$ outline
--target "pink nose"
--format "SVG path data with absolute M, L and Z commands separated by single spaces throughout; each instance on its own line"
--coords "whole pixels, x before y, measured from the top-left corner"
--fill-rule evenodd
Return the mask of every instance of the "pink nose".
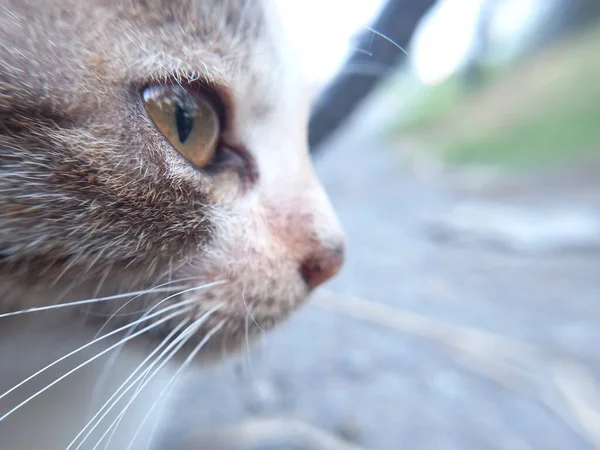
M 344 245 L 339 245 L 334 247 L 323 247 L 304 260 L 300 267 L 300 272 L 307 286 L 311 290 L 328 280 L 338 273 L 344 261 L 344 254 L 345 252 Z

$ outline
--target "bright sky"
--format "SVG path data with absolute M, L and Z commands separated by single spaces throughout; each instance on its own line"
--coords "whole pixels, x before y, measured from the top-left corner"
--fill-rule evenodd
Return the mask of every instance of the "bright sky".
M 425 18 L 417 30 L 411 50 L 411 62 L 419 78 L 427 84 L 436 84 L 442 81 L 464 63 L 471 50 L 471 42 L 475 29 L 477 17 L 483 0 L 446 0 L 438 3 Z
M 291 36 L 295 40 L 303 58 L 305 67 L 313 82 L 318 83 L 324 82 L 338 70 L 352 46 L 352 37 L 365 26 L 369 24 L 383 3 L 383 0 L 279 0 L 280 9 L 286 26 Z
M 430 12 L 420 25 L 415 35 L 411 51 L 411 62 L 417 74 L 422 81 L 428 84 L 437 84 L 453 73 L 463 65 L 472 51 L 472 42 L 480 9 L 484 0 L 441 0 Z M 544 7 L 545 0 L 504 0 L 501 8 L 497 10 L 491 24 L 491 39 L 496 42 L 501 42 L 503 47 L 508 51 L 512 50 L 535 19 L 537 15 Z

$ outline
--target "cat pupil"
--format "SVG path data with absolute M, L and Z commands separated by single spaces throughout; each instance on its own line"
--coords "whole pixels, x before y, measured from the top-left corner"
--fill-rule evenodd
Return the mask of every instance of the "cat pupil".
M 190 135 L 192 131 L 194 123 L 192 115 L 187 114 L 183 107 L 177 102 L 175 109 L 175 117 L 178 134 L 180 143 L 184 144 Z

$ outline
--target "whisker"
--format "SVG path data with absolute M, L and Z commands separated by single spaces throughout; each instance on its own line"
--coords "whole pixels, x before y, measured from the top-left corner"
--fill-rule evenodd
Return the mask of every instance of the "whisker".
M 146 386 L 154 377 L 172 358 L 191 337 L 193 333 L 188 329 L 178 337 L 172 345 L 179 344 L 176 348 L 172 349 L 173 345 L 164 350 L 148 368 L 134 380 L 129 387 L 114 403 L 110 409 L 117 405 L 123 395 L 139 382 L 138 386 L 129 400 L 124 406 L 117 416 L 100 437 L 92 450 L 97 449 L 109 432 L 109 435 L 104 448 L 108 449 L 111 442 L 119 426 L 133 402 Z M 164 356 L 167 351 L 173 349 L 165 358 L 155 371 L 151 373 L 151 371 L 159 360 Z M 106 415 L 109 411 L 102 416 L 99 421 L 103 420 Z
M 355 47 L 357 48 L 352 48 L 351 50 L 358 53 L 364 54 L 368 56 L 373 56 L 372 52 L 369 51 L 361 48 Z
M 69 450 L 90 425 L 93 423 L 103 410 L 118 394 L 144 365 L 163 347 L 167 344 L 172 337 L 183 327 L 189 319 L 186 318 L 166 336 L 156 348 L 149 354 L 112 395 L 98 411 L 73 439 L 66 449 Z
M 0 417 L 0 422 L 43 393 L 73 373 L 87 365 L 117 347 L 122 345 L 128 341 L 168 321 L 177 316 L 191 311 L 194 307 L 189 307 L 171 314 L 126 338 L 110 346 L 106 349 L 85 361 L 47 385 L 17 405 Z
M 89 431 L 75 450 L 79 450 L 81 446 L 94 430 L 123 397 L 128 392 L 139 382 L 141 382 L 131 397 L 116 417 L 99 438 L 92 450 L 95 450 L 102 442 L 107 435 L 111 433 L 107 441 L 106 446 L 108 446 L 115 433 L 117 428 L 131 405 L 145 386 L 157 375 L 159 370 L 162 369 L 190 338 L 196 329 L 190 330 L 194 326 L 191 325 L 182 333 L 166 348 L 161 353 L 152 364 L 133 380 L 127 388 L 114 400 L 112 404 L 99 418 L 97 422 Z M 155 371 L 150 374 L 151 371 L 160 360 L 169 350 L 170 352 L 159 365 Z
M 109 450 L 110 443 L 111 443 L 119 426 L 125 415 L 126 414 L 119 414 L 116 423 L 113 421 L 107 430 L 110 431 L 112 427 L 112 429 L 104 447 L 104 450 Z M 134 397 L 137 397 L 145 385 L 145 381 L 149 380 L 150 370 L 144 370 L 141 377 L 141 380 L 136 380 L 132 384 L 133 386 L 138 385 L 133 394 Z M 153 363 L 148 369 L 149 369 L 155 365 Z M 158 360 L 162 355 L 162 354 L 157 357 Z M 99 444 L 103 438 L 101 437 Z
M 108 445 L 118 426 L 133 402 L 145 387 L 172 358 L 191 337 L 198 328 L 194 328 L 192 323 L 178 338 L 173 344 L 160 355 L 151 367 L 136 379 L 136 382 L 142 378 L 142 382 L 141 384 L 119 414 L 113 421 L 99 439 L 97 443 L 92 450 L 95 450 L 100 444 L 106 435 L 112 430 L 112 432 L 106 445 Z M 146 379 L 145 378 L 158 361 L 166 352 L 166 351 L 173 349 L 160 364 L 154 372 Z M 174 345 L 178 345 L 176 348 L 172 349 Z
M 255 378 L 251 356 L 250 350 L 249 335 L 249 322 L 248 317 L 252 317 L 256 325 L 259 326 L 254 319 L 247 304 L 245 300 L 245 288 L 242 291 L 242 300 L 246 309 L 247 313 L 245 316 L 244 324 L 245 328 L 246 354 L 247 353 L 248 364 L 252 380 L 255 380 Z
M 118 349 L 111 357 L 105 365 L 101 375 L 98 378 L 96 382 L 95 387 L 92 392 L 91 397 L 90 405 L 93 405 L 96 401 L 100 389 L 104 383 L 109 370 L 113 365 L 120 353 L 120 349 Z M 108 324 L 111 319 L 117 315 L 116 313 L 112 313 L 96 333 L 93 338 L 94 339 L 98 338 L 103 330 Z M 117 312 L 139 297 L 136 296 L 117 309 Z M 170 281 L 154 287 L 159 288 L 172 282 Z M 128 330 L 125 336 L 126 337 L 130 334 Z M 147 310 L 143 309 L 138 312 L 144 312 Z M 130 331 L 136 329 L 133 326 Z M 180 281 L 184 281 L 187 279 L 177 280 Z M 143 316 L 148 315 L 149 311 Z
M 162 397 L 169 389 L 172 384 L 178 379 L 181 374 L 191 363 L 198 353 L 211 338 L 215 334 L 223 327 L 226 322 L 226 319 L 222 319 L 212 330 L 207 333 L 181 365 L 154 402 L 138 427 L 137 431 L 132 438 L 126 450 L 131 450 L 132 447 L 143 426 L 158 403 Z
M 133 316 L 138 315 L 143 312 L 147 310 L 145 309 L 138 309 L 140 310 L 135 310 L 124 313 L 115 314 L 113 313 L 101 313 L 89 311 L 84 314 L 88 317 L 90 317 L 105 318 L 105 319 L 118 317 L 121 318 Z
M 94 449 L 98 447 L 108 432 L 110 432 L 104 446 L 104 450 L 109 450 L 109 447 L 115 435 L 117 430 L 126 414 L 127 406 L 126 404 L 123 411 L 121 411 L 113 422 L 109 426 L 105 432 L 99 439 L 97 443 L 94 447 Z M 143 371 L 140 379 L 136 379 L 134 383 L 132 383 L 133 386 L 138 385 L 131 397 L 137 397 L 141 391 L 144 387 L 147 380 L 150 380 L 149 375 L 152 366 Z M 157 359 L 163 355 L 161 354 Z
M 69 307 L 109 301 L 133 296 L 135 296 L 126 303 L 127 304 L 143 295 L 150 293 L 155 293 L 172 292 L 182 288 L 179 286 L 164 288 L 164 286 L 185 281 L 197 280 L 199 277 L 187 277 L 167 282 L 145 290 L 134 291 L 126 293 L 117 294 L 109 296 L 93 298 L 89 299 L 46 306 L 26 308 L 27 309 L 0 314 L 0 318 L 10 317 L 34 312 L 38 312 L 64 308 Z M 214 285 L 223 283 L 224 280 L 208 283 L 207 287 Z
M 263 329 L 260 326 L 252 314 L 245 300 L 244 290 L 242 293 L 242 300 L 246 310 L 248 314 L 252 319 L 254 323 L 261 332 L 264 333 Z
M 107 449 L 121 421 L 125 415 L 128 409 L 135 399 L 145 387 L 158 373 L 164 366 L 181 348 L 189 339 L 209 317 L 224 306 L 224 302 L 215 306 L 205 313 L 178 336 L 173 343 L 162 352 L 144 373 L 135 380 L 131 385 L 135 385 L 141 378 L 141 382 L 132 397 L 115 420 L 111 424 L 107 430 L 113 429 L 111 434 L 105 445 L 105 449 Z M 166 358 L 152 374 L 147 378 L 149 372 L 171 347 L 179 341 L 183 341 Z M 104 438 L 105 434 L 99 440 L 98 445 Z M 111 407 L 115 406 L 116 402 Z
M 250 374 L 252 379 L 255 380 L 254 372 L 252 362 L 250 350 L 249 335 L 249 321 L 248 319 L 249 315 L 247 314 L 245 318 L 245 329 L 246 351 L 247 355 L 249 370 L 250 368 Z
M 173 298 L 186 293 L 203 289 L 205 289 L 224 283 L 225 280 L 218 281 L 198 286 L 183 290 L 166 297 L 148 309 L 142 317 L 149 314 L 165 302 Z M 110 369 L 114 364 L 120 353 L 120 349 L 112 355 L 112 356 L 105 366 L 100 376 L 97 381 L 96 386 L 92 394 L 92 398 L 96 398 L 98 390 L 104 383 Z M 126 332 L 125 337 L 134 332 L 136 327 L 135 325 Z M 117 311 L 121 309 L 120 307 Z
M 374 34 L 384 39 L 389 42 L 400 50 L 406 55 L 408 56 L 408 52 L 402 47 L 398 44 L 392 39 L 385 35 L 370 27 L 366 26 L 365 28 L 367 29 Z
M 148 439 L 146 447 L 146 450 L 151 450 L 153 442 L 154 442 L 154 436 L 155 436 L 158 429 L 159 424 L 161 421 L 161 414 L 159 414 L 154 422 L 154 424 L 150 433 Z M 165 409 L 166 405 L 166 403 L 164 403 L 162 408 Z M 172 387 L 168 390 L 170 391 L 172 390 L 174 386 L 170 386 Z M 167 393 L 167 399 L 170 394 L 170 392 Z
M 28 377 L 2 394 L 0 394 L 0 400 L 23 385 L 32 379 L 50 369 L 50 368 L 90 346 L 100 341 L 125 330 L 142 322 L 148 320 L 173 309 L 194 303 L 195 299 L 190 299 L 190 300 L 166 307 L 155 313 L 149 316 L 143 317 L 131 323 L 114 330 L 111 332 L 87 343 L 49 364 Z
M 142 382 L 142 383 L 119 414 L 99 439 L 97 443 L 92 450 L 96 449 L 109 432 L 113 429 L 113 433 L 130 406 L 135 400 L 139 394 L 146 386 L 172 358 L 188 341 L 191 337 L 208 318 L 224 305 L 220 304 L 210 310 L 197 320 L 188 326 L 156 359 L 144 372 L 137 377 L 119 397 L 115 400 L 111 406 L 100 418 L 95 426 L 89 431 L 84 440 L 90 435 L 93 430 L 103 419 L 108 413 L 127 392 L 151 370 L 170 349 L 173 349 L 148 378 Z M 159 396 L 153 406 L 162 398 Z M 78 450 L 83 443 L 83 440 L 76 449 Z
M 126 302 L 120 307 L 109 317 L 96 334 L 96 338 L 107 325 L 110 320 L 124 308 L 136 299 L 143 294 L 140 294 Z M 187 281 L 198 279 L 198 277 L 189 277 L 185 278 L 179 279 L 175 281 L 170 281 L 156 286 L 156 288 L 160 288 L 164 286 L 178 282 Z M 206 288 L 221 284 L 225 281 L 221 280 L 203 285 L 202 286 Z M 190 291 L 180 291 L 180 294 L 185 293 Z M 169 297 L 163 300 L 170 299 Z M 157 306 L 161 303 L 159 302 L 156 306 Z M 169 288 L 174 289 L 175 288 Z
M 142 295 L 152 292 L 160 293 L 161 292 L 170 292 L 180 288 L 174 287 L 170 288 L 156 289 L 155 288 L 114 295 L 105 297 L 101 297 L 89 299 L 66 303 L 62 303 L 48 306 L 27 308 L 23 310 L 0 314 L 0 318 L 9 317 L 28 313 L 59 309 L 67 307 L 76 306 L 109 301 L 129 297 L 133 295 L 137 298 Z

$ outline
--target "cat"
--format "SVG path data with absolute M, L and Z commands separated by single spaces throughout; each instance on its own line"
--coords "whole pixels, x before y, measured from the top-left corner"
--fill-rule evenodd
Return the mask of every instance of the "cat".
M 311 95 L 271 0 L 0 0 L 0 447 L 9 450 L 98 448 L 151 449 L 177 379 L 190 364 L 218 359 L 275 326 L 300 307 L 316 287 L 335 275 L 344 262 L 344 234 L 324 190 L 314 175 L 307 149 L 307 128 Z

